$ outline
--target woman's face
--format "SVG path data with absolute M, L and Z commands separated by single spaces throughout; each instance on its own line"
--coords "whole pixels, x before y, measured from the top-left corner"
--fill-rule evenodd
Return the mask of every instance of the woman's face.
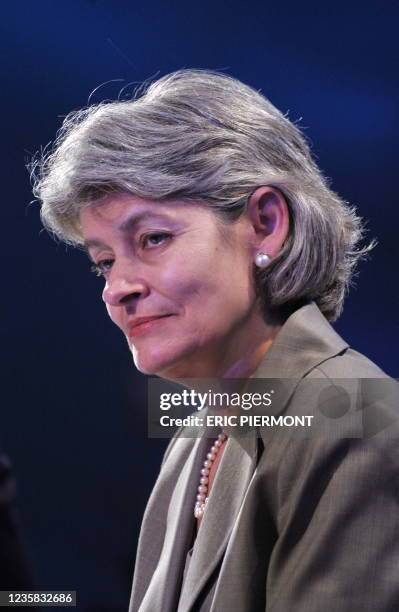
M 90 257 L 105 278 L 103 296 L 109 316 L 125 335 L 137 368 L 142 372 L 173 379 L 181 377 L 220 376 L 221 366 L 228 361 L 230 353 L 239 355 L 248 336 L 253 330 L 254 320 L 260 321 L 253 283 L 253 253 L 250 247 L 250 225 L 243 219 L 223 227 L 212 211 L 201 204 L 178 202 L 154 202 L 126 194 L 108 196 L 100 206 L 89 206 L 82 211 L 80 216 L 82 231 Z M 140 323 L 141 319 L 149 317 L 149 321 Z

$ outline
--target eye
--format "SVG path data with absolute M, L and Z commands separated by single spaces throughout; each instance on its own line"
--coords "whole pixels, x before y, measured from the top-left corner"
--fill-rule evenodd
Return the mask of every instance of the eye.
M 105 276 L 110 269 L 112 265 L 113 261 L 112 259 L 108 259 L 100 261 L 96 264 L 93 264 L 90 269 L 90 270 L 98 276 Z
M 170 233 L 164 232 L 152 232 L 142 236 L 140 242 L 142 248 L 154 248 L 159 246 L 172 237 Z

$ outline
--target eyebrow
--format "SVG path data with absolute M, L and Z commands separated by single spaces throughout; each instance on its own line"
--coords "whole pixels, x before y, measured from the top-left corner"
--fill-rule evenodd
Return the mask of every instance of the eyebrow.
M 168 221 L 172 220 L 167 215 L 153 212 L 144 211 L 139 213 L 134 213 L 126 218 L 117 228 L 117 230 L 123 232 L 121 233 L 126 233 L 138 225 L 141 221 L 151 219 L 163 221 L 167 220 Z M 108 247 L 103 241 L 96 239 L 90 239 L 83 242 L 83 247 L 86 252 L 92 247 Z

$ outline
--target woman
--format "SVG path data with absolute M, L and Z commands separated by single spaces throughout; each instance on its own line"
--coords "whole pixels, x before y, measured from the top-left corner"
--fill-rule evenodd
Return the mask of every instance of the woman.
M 183 70 L 156 81 L 139 99 L 97 105 L 67 116 L 52 153 L 36 166 L 35 194 L 42 203 L 41 214 L 45 226 L 62 240 L 86 249 L 97 273 L 105 277 L 103 296 L 109 315 L 125 336 L 139 371 L 173 381 L 184 379 L 244 379 L 253 383 L 284 377 L 274 414 L 328 416 L 329 426 L 339 422 L 335 435 L 296 436 L 271 434 L 269 429 L 250 427 L 237 437 L 224 430 L 213 443 L 205 437 L 192 438 L 193 430 L 181 427 L 169 445 L 143 521 L 134 576 L 130 612 L 249 611 L 398 611 L 399 587 L 395 569 L 399 557 L 398 454 L 396 412 L 380 391 L 378 417 L 362 422 L 361 436 L 355 426 L 367 402 L 361 380 L 389 380 L 377 366 L 349 347 L 330 325 L 341 313 L 345 294 L 357 261 L 372 247 L 358 248 L 363 229 L 357 213 L 331 191 L 312 158 L 301 132 L 261 95 L 233 78 L 205 71 Z M 318 379 L 323 391 L 304 383 Z M 338 387 L 334 379 L 348 379 Z

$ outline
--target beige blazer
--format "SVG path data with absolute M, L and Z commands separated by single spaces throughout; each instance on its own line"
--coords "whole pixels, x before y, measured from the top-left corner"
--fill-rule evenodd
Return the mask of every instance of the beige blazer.
M 137 554 L 129 612 L 399 612 L 399 441 L 397 384 L 368 359 L 350 348 L 325 319 L 315 303 L 311 302 L 296 311 L 288 318 L 255 374 L 256 379 L 283 379 L 277 411 L 282 414 L 313 414 L 330 424 L 319 435 L 299 436 L 290 428 L 283 433 L 253 428 L 228 440 L 213 486 L 208 505 L 196 539 L 190 564 L 181 591 L 183 572 L 194 526 L 193 509 L 200 468 L 210 440 L 203 438 L 188 438 L 181 429 L 169 445 L 143 519 Z M 393 395 L 384 388 L 364 394 L 371 378 L 391 383 Z M 315 378 L 324 385 L 322 394 L 313 392 L 307 383 Z

